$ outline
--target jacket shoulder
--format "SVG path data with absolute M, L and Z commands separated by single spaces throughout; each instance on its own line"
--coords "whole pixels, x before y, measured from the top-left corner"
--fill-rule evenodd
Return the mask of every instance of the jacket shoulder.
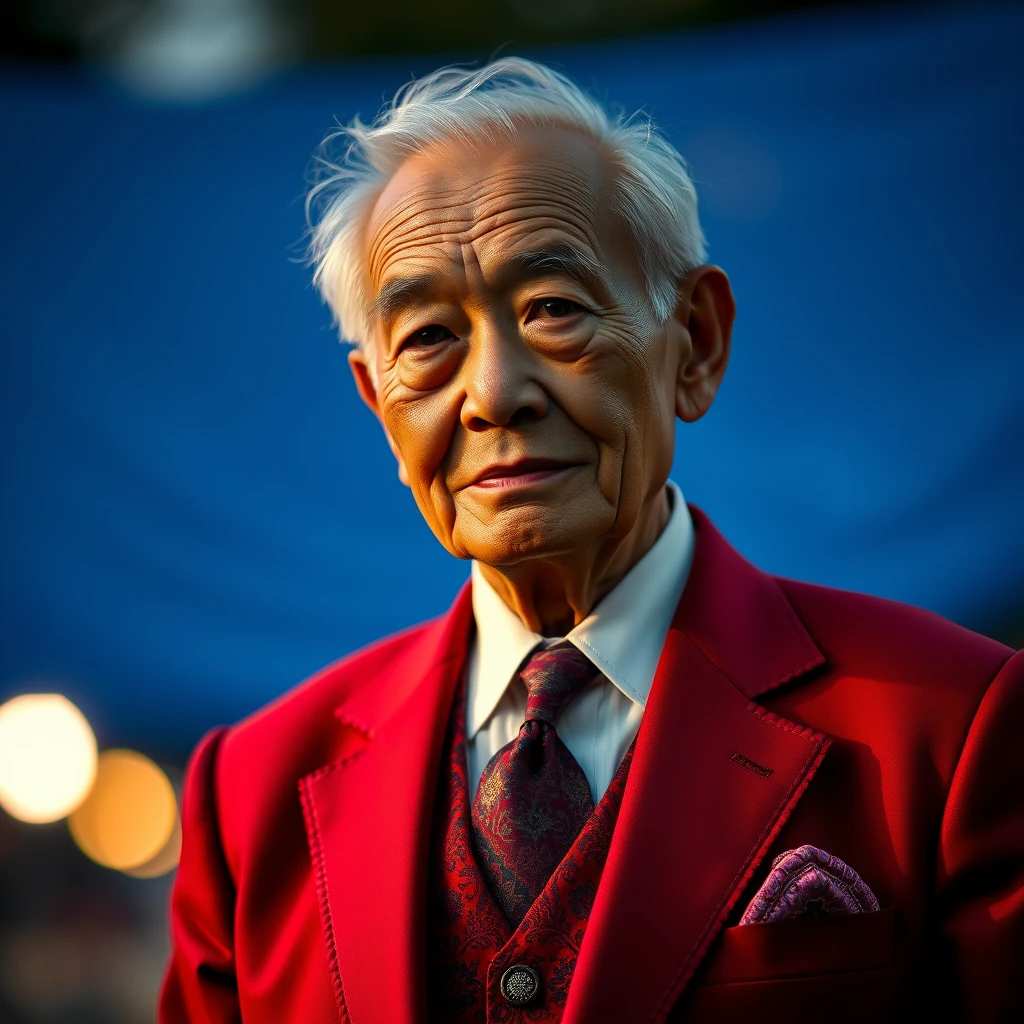
M 918 799 L 938 813 L 975 718 L 993 684 L 1008 667 L 1012 675 L 1014 652 L 1008 647 L 925 610 L 885 599 L 785 579 L 777 582 L 823 655 L 826 661 L 802 686 L 783 688 L 771 704 L 773 710 L 820 729 L 839 741 L 854 744 L 831 757 L 837 772 L 845 757 L 857 759 L 853 751 L 869 750 L 883 781 L 897 779 L 909 786 L 908 775 L 916 773 Z
M 229 730 L 229 736 L 275 734 L 306 722 L 316 721 L 323 715 L 332 720 L 335 709 L 386 675 L 401 675 L 404 670 L 415 671 L 425 641 L 442 618 L 436 618 L 407 628 L 342 657 L 319 670 L 266 705 L 247 716 Z
M 336 744 L 340 730 L 336 710 L 358 694 L 386 690 L 387 679 L 416 673 L 430 634 L 440 620 L 436 619 L 413 626 L 347 655 L 328 665 L 234 725 L 225 730 L 218 755 L 218 781 L 232 790 L 244 783 L 256 781 L 253 773 L 262 777 L 269 773 L 296 778 L 339 756 Z
M 945 682 L 982 691 L 1014 653 L 1011 648 L 929 611 L 888 599 L 777 577 L 776 581 L 830 663 L 840 673 L 912 682 Z
M 408 628 L 339 659 L 232 726 L 214 731 L 200 747 L 212 746 L 208 798 L 212 803 L 231 877 L 238 879 L 256 850 L 271 842 L 292 842 L 304 857 L 305 843 L 298 789 L 300 779 L 351 753 L 345 745 L 354 732 L 341 726 L 336 710 L 357 695 L 360 699 L 396 689 L 388 683 L 421 675 L 423 661 L 431 649 L 431 635 L 444 617 Z

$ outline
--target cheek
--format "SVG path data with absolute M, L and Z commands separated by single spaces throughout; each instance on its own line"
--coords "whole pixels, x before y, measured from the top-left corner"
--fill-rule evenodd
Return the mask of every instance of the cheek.
M 453 517 L 450 497 L 444 482 L 443 466 L 458 419 L 458 408 L 444 390 L 420 395 L 398 386 L 382 407 L 384 421 L 405 464 L 414 497 L 422 513 L 444 544 L 450 535 Z
M 599 476 L 602 491 L 610 498 L 636 474 L 645 475 L 645 467 L 653 461 L 660 461 L 657 451 L 664 447 L 666 390 L 660 376 L 653 371 L 649 357 L 655 354 L 644 344 L 624 332 L 604 339 L 578 367 L 581 372 L 566 391 L 566 413 L 597 442 L 601 453 Z
M 656 346 L 645 350 L 651 358 L 637 365 L 633 383 L 632 420 L 629 430 L 630 444 L 624 474 L 628 476 L 637 501 L 642 501 L 663 485 L 671 470 L 675 441 L 675 413 L 674 390 L 666 387 L 660 349 Z

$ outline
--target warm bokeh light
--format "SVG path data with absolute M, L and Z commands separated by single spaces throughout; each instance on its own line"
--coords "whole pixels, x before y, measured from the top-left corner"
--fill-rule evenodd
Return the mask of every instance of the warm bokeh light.
M 172 785 L 166 774 L 149 758 L 132 750 L 110 749 L 100 755 L 95 783 L 88 797 L 69 819 L 69 826 L 74 840 L 86 855 L 101 865 L 124 871 L 144 869 L 172 844 L 177 821 L 177 803 Z
M 56 821 L 74 811 L 88 795 L 97 771 L 97 744 L 92 730 L 81 711 L 64 696 L 53 693 L 20 695 L 0 706 L 0 805 L 14 817 L 27 822 L 38 823 Z
M 177 867 L 180 858 L 182 841 L 182 835 L 180 815 L 176 815 L 174 828 L 166 844 L 153 858 L 136 868 L 126 869 L 124 873 L 136 878 L 154 878 L 165 874 L 173 870 Z

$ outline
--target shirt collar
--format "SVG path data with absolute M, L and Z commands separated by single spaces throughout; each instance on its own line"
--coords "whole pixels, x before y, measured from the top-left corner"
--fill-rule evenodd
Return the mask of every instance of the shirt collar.
M 688 578 L 694 545 L 693 523 L 680 488 L 669 480 L 670 519 L 653 546 L 577 627 L 565 637 L 582 651 L 624 695 L 641 707 L 645 706 L 671 621 Z M 487 582 L 475 561 L 472 567 L 472 599 L 477 639 L 471 652 L 470 687 L 468 695 L 467 738 L 471 739 L 491 716 L 524 659 L 539 644 L 555 641 L 530 631 Z

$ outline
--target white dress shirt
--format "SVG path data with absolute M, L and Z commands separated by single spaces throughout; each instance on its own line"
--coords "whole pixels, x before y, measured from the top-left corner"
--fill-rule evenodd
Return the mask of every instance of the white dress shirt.
M 546 638 L 529 630 L 487 582 L 475 561 L 472 567 L 472 602 L 477 631 L 469 654 L 467 700 L 467 763 L 473 799 L 483 771 L 492 755 L 516 737 L 524 721 L 527 699 L 525 686 L 515 673 L 526 657 L 538 645 L 551 645 L 567 638 L 604 673 L 571 700 L 557 722 L 557 733 L 586 774 L 595 804 L 600 800 L 638 730 L 667 633 L 689 574 L 694 544 L 693 524 L 680 488 L 669 480 L 670 519 L 653 546 L 583 620 L 564 637 Z

